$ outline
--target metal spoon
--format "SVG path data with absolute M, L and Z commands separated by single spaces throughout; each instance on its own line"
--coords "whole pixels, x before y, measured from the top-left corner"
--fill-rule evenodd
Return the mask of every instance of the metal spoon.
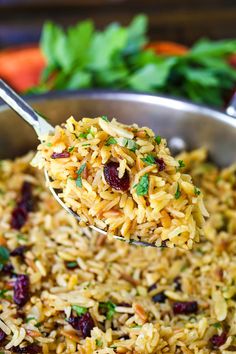
M 45 136 L 46 136 L 54 131 L 54 127 L 49 124 L 44 118 L 31 107 L 11 88 L 0 78 L 0 98 L 22 118 L 29 124 L 33 127 L 40 141 L 43 141 Z M 45 178 L 49 186 L 49 189 L 57 201 L 66 211 L 72 215 L 78 220 L 80 220 L 79 216 L 69 208 L 66 205 L 58 196 L 57 192 L 49 185 L 50 179 L 46 170 L 45 171 Z M 142 241 L 139 241 L 132 239 L 127 240 L 123 237 L 114 235 L 113 237 L 118 240 L 126 242 L 133 245 L 141 246 L 145 246 L 157 247 L 155 244 Z M 107 232 L 95 226 L 91 225 L 90 227 L 95 230 L 105 235 L 107 234 Z

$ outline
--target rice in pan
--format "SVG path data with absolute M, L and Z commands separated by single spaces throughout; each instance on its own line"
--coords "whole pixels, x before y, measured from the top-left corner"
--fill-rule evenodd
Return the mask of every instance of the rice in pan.
M 39 152 L 34 160 L 34 164 L 40 167 L 45 167 L 52 180 L 51 187 L 61 190 L 60 196 L 66 204 L 81 217 L 81 225 L 94 225 L 106 231 L 112 235 L 120 235 L 125 238 L 150 242 L 160 246 L 164 243 L 168 247 L 176 246 L 186 248 L 192 248 L 194 241 L 198 241 L 204 222 L 204 218 L 207 214 L 202 201 L 202 195 L 192 182 L 190 175 L 182 173 L 183 161 L 178 161 L 171 156 L 165 140 L 146 127 L 139 128 L 136 124 L 129 126 L 120 124 L 114 119 L 110 122 L 105 116 L 97 118 L 84 118 L 80 121 L 76 121 L 71 116 L 62 127 L 57 126 L 54 134 L 47 137 L 45 141 L 39 147 Z
M 194 243 L 192 251 L 176 248 L 172 249 L 166 248 L 159 249 L 134 247 L 105 237 L 85 228 L 80 228 L 73 217 L 69 215 L 57 204 L 44 185 L 43 175 L 30 166 L 31 154 L 14 161 L 1 161 L 0 169 L 0 353 L 45 353 L 113 354 L 180 353 L 188 354 L 195 353 L 204 354 L 221 352 L 225 354 L 236 353 L 236 210 L 236 166 L 221 171 L 215 166 L 205 162 L 207 153 L 202 149 L 178 157 L 185 162 L 184 172 L 190 173 L 204 194 L 206 206 L 210 214 L 204 228 L 204 236 L 199 243 Z

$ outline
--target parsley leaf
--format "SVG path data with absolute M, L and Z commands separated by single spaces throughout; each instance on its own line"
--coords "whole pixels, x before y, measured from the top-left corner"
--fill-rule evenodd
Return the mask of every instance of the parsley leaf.
M 194 187 L 194 194 L 197 196 L 201 194 L 200 188 L 199 190 L 195 185 Z
M 8 260 L 10 255 L 8 249 L 3 246 L 0 246 L 0 270 L 2 270 L 4 265 L 5 265 Z
M 82 164 L 77 172 L 78 178 L 77 176 L 76 182 L 76 186 L 80 188 L 82 188 L 82 180 L 81 175 L 84 170 L 86 166 L 86 163 Z
M 80 316 L 86 313 L 88 310 L 86 307 L 84 307 L 76 305 L 72 305 L 72 309 L 76 312 L 78 316 Z
M 214 326 L 213 327 L 218 329 L 222 328 L 222 324 L 219 322 L 217 322 L 210 325 Z
M 162 139 L 161 136 L 160 137 L 159 135 L 155 137 L 155 142 L 159 145 L 160 144 Z
M 77 172 L 78 175 L 81 175 L 84 170 L 86 166 L 86 163 L 84 163 L 84 165 L 83 163 Z
M 7 289 L 1 289 L 0 292 L 0 298 L 3 298 L 4 299 L 8 297 L 5 295 L 9 290 Z
M 67 262 L 66 265 L 67 268 L 72 268 L 72 269 L 78 266 L 78 263 L 75 261 L 70 261 L 72 262 Z
M 68 152 L 72 152 L 73 151 L 75 147 L 73 146 L 68 148 Z
M 33 320 L 37 321 L 38 320 L 34 317 L 27 317 L 26 319 L 26 323 L 28 323 Z
M 105 145 L 105 146 L 114 145 L 112 144 L 117 144 L 117 142 L 115 138 L 111 137 L 109 137 L 106 142 Z
M 108 302 L 103 302 L 99 303 L 99 308 L 104 310 L 106 314 L 106 319 L 111 320 L 114 315 L 114 313 L 116 312 L 115 308 L 116 310 L 116 305 L 110 301 L 106 301 Z
M 176 198 L 174 199 L 179 199 L 181 195 L 180 186 L 179 188 L 179 184 L 178 182 L 177 187 L 174 197 Z
M 101 339 L 97 339 L 95 340 L 96 346 L 101 347 L 102 347 L 103 343 Z
M 100 117 L 104 120 L 104 121 L 109 122 L 108 117 L 104 115 Z
M 179 169 L 185 167 L 185 164 L 183 160 L 178 160 L 179 165 L 178 168 Z
M 148 165 L 151 165 L 156 164 L 155 158 L 151 155 L 147 155 L 145 158 L 142 158 L 140 159 Z
M 148 174 L 145 174 L 145 175 L 141 177 L 139 182 L 136 187 L 136 192 L 138 196 L 143 196 L 147 194 L 148 194 L 149 182 Z

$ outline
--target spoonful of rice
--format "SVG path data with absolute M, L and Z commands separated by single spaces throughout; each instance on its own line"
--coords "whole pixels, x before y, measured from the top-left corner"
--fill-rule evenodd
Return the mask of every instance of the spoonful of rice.
M 140 127 L 135 124 L 130 126 L 118 123 L 116 119 L 109 120 L 107 116 L 102 116 L 95 118 L 84 118 L 78 121 L 71 117 L 63 124 L 54 128 L 48 123 L 8 86 L 0 79 L 0 97 L 35 129 L 41 143 L 38 147 L 38 151 L 32 162 L 33 166 L 44 169 L 48 187 L 53 195 L 60 204 L 79 221 L 81 226 L 89 226 L 101 233 L 135 245 L 160 247 L 179 247 L 191 250 L 194 242 L 198 242 L 204 223 L 204 218 L 208 215 L 204 206 L 202 194 L 199 189 L 194 186 L 190 175 L 184 173 L 184 162 L 171 156 L 166 140 L 147 127 Z

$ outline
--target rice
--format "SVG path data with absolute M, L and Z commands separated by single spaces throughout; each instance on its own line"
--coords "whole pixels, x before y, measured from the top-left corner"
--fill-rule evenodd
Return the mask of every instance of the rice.
M 191 173 L 196 184 L 201 188 L 210 216 L 204 227 L 204 235 L 191 251 L 178 248 L 168 249 L 140 248 L 116 241 L 99 234 L 87 228 L 81 228 L 73 217 L 69 215 L 57 204 L 44 185 L 44 179 L 42 173 L 29 166 L 33 154 L 12 161 L 1 161 L 0 174 L 0 257 L 1 264 L 0 283 L 0 351 L 4 353 L 70 353 L 89 354 L 126 353 L 130 354 L 189 353 L 205 354 L 221 352 L 227 354 L 236 352 L 236 304 L 235 300 L 236 262 L 236 166 L 221 170 L 206 162 L 206 151 L 197 150 L 178 157 L 185 161 L 184 173 Z M 23 207 L 23 200 L 29 208 L 30 191 L 25 188 L 23 193 L 22 186 L 27 180 L 31 184 L 33 196 L 33 205 L 22 225 L 18 230 L 12 226 L 15 210 Z M 24 305 L 16 305 L 16 288 L 14 284 L 21 275 L 29 275 L 29 287 L 27 300 Z M 87 324 L 88 335 L 81 323 L 76 325 L 78 319 Z M 11 256 L 3 257 L 5 249 L 11 252 Z M 19 248 L 23 246 L 26 247 L 21 255 Z
M 80 226 L 94 225 L 107 231 L 109 235 L 118 235 L 128 240 L 134 240 L 151 242 L 159 246 L 164 245 L 168 247 L 178 246 L 187 249 L 192 248 L 193 243 L 198 241 L 203 228 L 204 219 L 208 214 L 202 202 L 202 195 L 192 182 L 190 175 L 181 172 L 183 160 L 178 161 L 171 156 L 165 139 L 155 136 L 153 131 L 146 127 L 139 128 L 136 124 L 129 126 L 120 124 L 114 119 L 110 122 L 106 117 L 92 118 L 84 118 L 80 121 L 75 121 L 72 116 L 62 127 L 57 126 L 53 135 L 48 136 L 44 142 L 38 147 L 39 151 L 33 162 L 33 166 L 45 167 L 51 179 L 51 186 L 59 191 L 59 195 L 68 207 L 80 216 Z

